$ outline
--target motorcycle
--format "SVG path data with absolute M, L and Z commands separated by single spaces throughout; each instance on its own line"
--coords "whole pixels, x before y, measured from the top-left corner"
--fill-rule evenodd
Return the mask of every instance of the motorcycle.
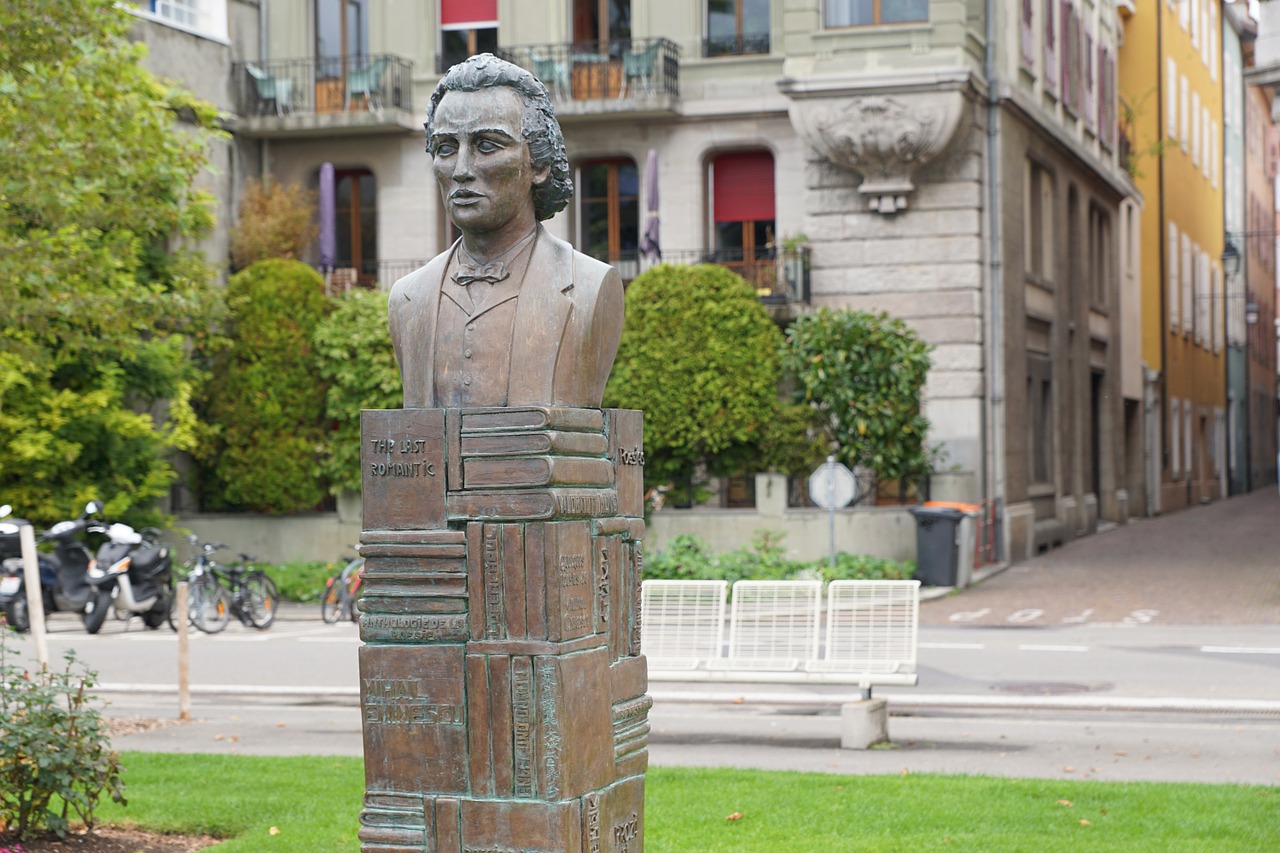
M 97 600 L 92 620 L 86 615 L 85 625 L 90 634 L 97 633 L 105 617 L 106 610 L 113 607 L 118 618 L 127 619 L 138 614 L 147 628 L 154 630 L 170 619 L 174 599 L 172 587 L 172 556 L 170 548 L 157 541 L 161 532 L 152 527 L 139 531 L 121 522 L 91 527 L 90 532 L 103 533 L 107 537 L 87 571 L 87 581 L 97 589 Z
M 103 509 L 100 501 L 90 501 L 77 519 L 58 522 L 39 536 L 39 542 L 54 542 L 54 554 L 39 553 L 38 559 L 43 601 L 45 612 L 79 612 L 86 625 L 96 622 L 90 633 L 95 633 L 105 618 L 106 605 L 110 604 L 109 592 L 104 602 L 95 585 L 89 583 L 88 570 L 95 559 L 82 537 L 90 530 L 90 519 Z M 20 553 L 18 528 L 23 523 L 15 518 L 0 523 L 0 596 L 0 606 L 10 627 L 20 632 L 28 630 L 30 626 L 23 562 Z

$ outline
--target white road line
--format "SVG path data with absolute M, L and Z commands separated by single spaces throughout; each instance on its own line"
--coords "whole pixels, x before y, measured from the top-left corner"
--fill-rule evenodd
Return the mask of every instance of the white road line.
M 918 649 L 931 649 L 946 650 L 950 649 L 967 650 L 980 650 L 985 649 L 985 644 L 979 643 L 942 643 L 920 642 L 916 645 Z
M 1261 654 L 1280 655 L 1280 648 L 1237 647 L 1229 646 L 1203 646 L 1199 649 L 1202 653 L 1219 654 Z
M 1018 645 L 1019 650 L 1026 651 L 1065 652 L 1087 652 L 1091 650 L 1088 646 L 1068 645 L 1057 645 L 1047 644 L 1043 645 L 1029 644 Z

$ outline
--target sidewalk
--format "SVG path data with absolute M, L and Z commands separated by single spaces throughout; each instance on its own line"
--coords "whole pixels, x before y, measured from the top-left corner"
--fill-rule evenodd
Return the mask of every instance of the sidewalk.
M 1254 493 L 1155 518 L 1135 520 L 1105 533 L 1081 538 L 1003 571 L 958 594 L 921 603 L 921 624 L 1007 625 L 1011 614 L 1036 609 L 1044 611 L 1034 624 L 1131 623 L 1142 621 L 1163 624 L 1280 625 L 1280 495 L 1273 486 Z

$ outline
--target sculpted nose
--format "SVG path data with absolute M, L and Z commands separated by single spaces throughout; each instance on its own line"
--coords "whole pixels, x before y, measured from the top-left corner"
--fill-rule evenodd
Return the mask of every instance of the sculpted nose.
M 455 160 L 453 176 L 455 181 L 464 182 L 474 180 L 475 176 L 473 166 L 473 157 L 467 145 L 460 145 Z

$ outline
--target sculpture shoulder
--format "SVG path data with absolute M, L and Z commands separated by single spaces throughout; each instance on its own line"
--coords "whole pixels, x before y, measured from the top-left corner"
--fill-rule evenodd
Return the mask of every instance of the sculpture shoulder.
M 424 266 L 397 280 L 390 290 L 389 301 L 392 310 L 407 303 L 419 302 L 427 296 L 432 288 L 438 288 L 451 252 L 446 251 L 430 261 Z

